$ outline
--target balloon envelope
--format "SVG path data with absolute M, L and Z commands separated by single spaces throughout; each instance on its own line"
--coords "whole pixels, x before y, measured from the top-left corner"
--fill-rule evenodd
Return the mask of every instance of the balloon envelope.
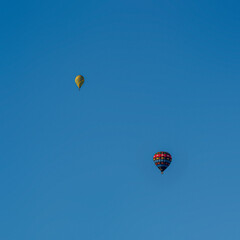
M 75 82 L 79 89 L 81 88 L 84 82 L 84 77 L 82 75 L 78 75 L 77 77 L 76 75 Z
M 161 172 L 162 174 L 171 163 L 172 161 L 172 156 L 167 152 L 158 152 L 154 155 L 153 160 L 155 164 L 159 169 Z

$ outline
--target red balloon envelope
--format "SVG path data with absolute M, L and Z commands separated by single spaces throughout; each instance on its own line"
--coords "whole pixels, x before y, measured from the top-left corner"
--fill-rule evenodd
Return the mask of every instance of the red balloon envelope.
M 158 167 L 162 174 L 171 163 L 172 161 L 172 156 L 167 152 L 158 152 L 154 155 L 153 160 L 154 162 L 157 167 Z

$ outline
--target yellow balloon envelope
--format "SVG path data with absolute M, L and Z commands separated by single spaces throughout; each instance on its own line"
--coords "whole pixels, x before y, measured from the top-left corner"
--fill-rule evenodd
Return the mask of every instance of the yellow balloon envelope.
M 84 82 L 84 77 L 82 75 L 78 75 L 77 77 L 76 75 L 75 82 L 79 89 L 81 88 Z

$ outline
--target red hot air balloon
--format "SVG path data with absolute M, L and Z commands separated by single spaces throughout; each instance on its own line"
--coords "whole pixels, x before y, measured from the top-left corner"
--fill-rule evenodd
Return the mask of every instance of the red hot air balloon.
M 153 160 L 156 166 L 158 167 L 162 174 L 171 163 L 172 161 L 172 156 L 167 152 L 158 152 L 153 156 Z

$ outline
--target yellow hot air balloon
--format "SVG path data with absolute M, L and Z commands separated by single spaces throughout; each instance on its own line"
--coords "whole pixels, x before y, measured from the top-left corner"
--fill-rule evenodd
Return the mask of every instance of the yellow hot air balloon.
M 82 75 L 78 75 L 77 77 L 76 75 L 75 82 L 79 89 L 79 91 L 82 86 L 84 82 L 84 77 Z

